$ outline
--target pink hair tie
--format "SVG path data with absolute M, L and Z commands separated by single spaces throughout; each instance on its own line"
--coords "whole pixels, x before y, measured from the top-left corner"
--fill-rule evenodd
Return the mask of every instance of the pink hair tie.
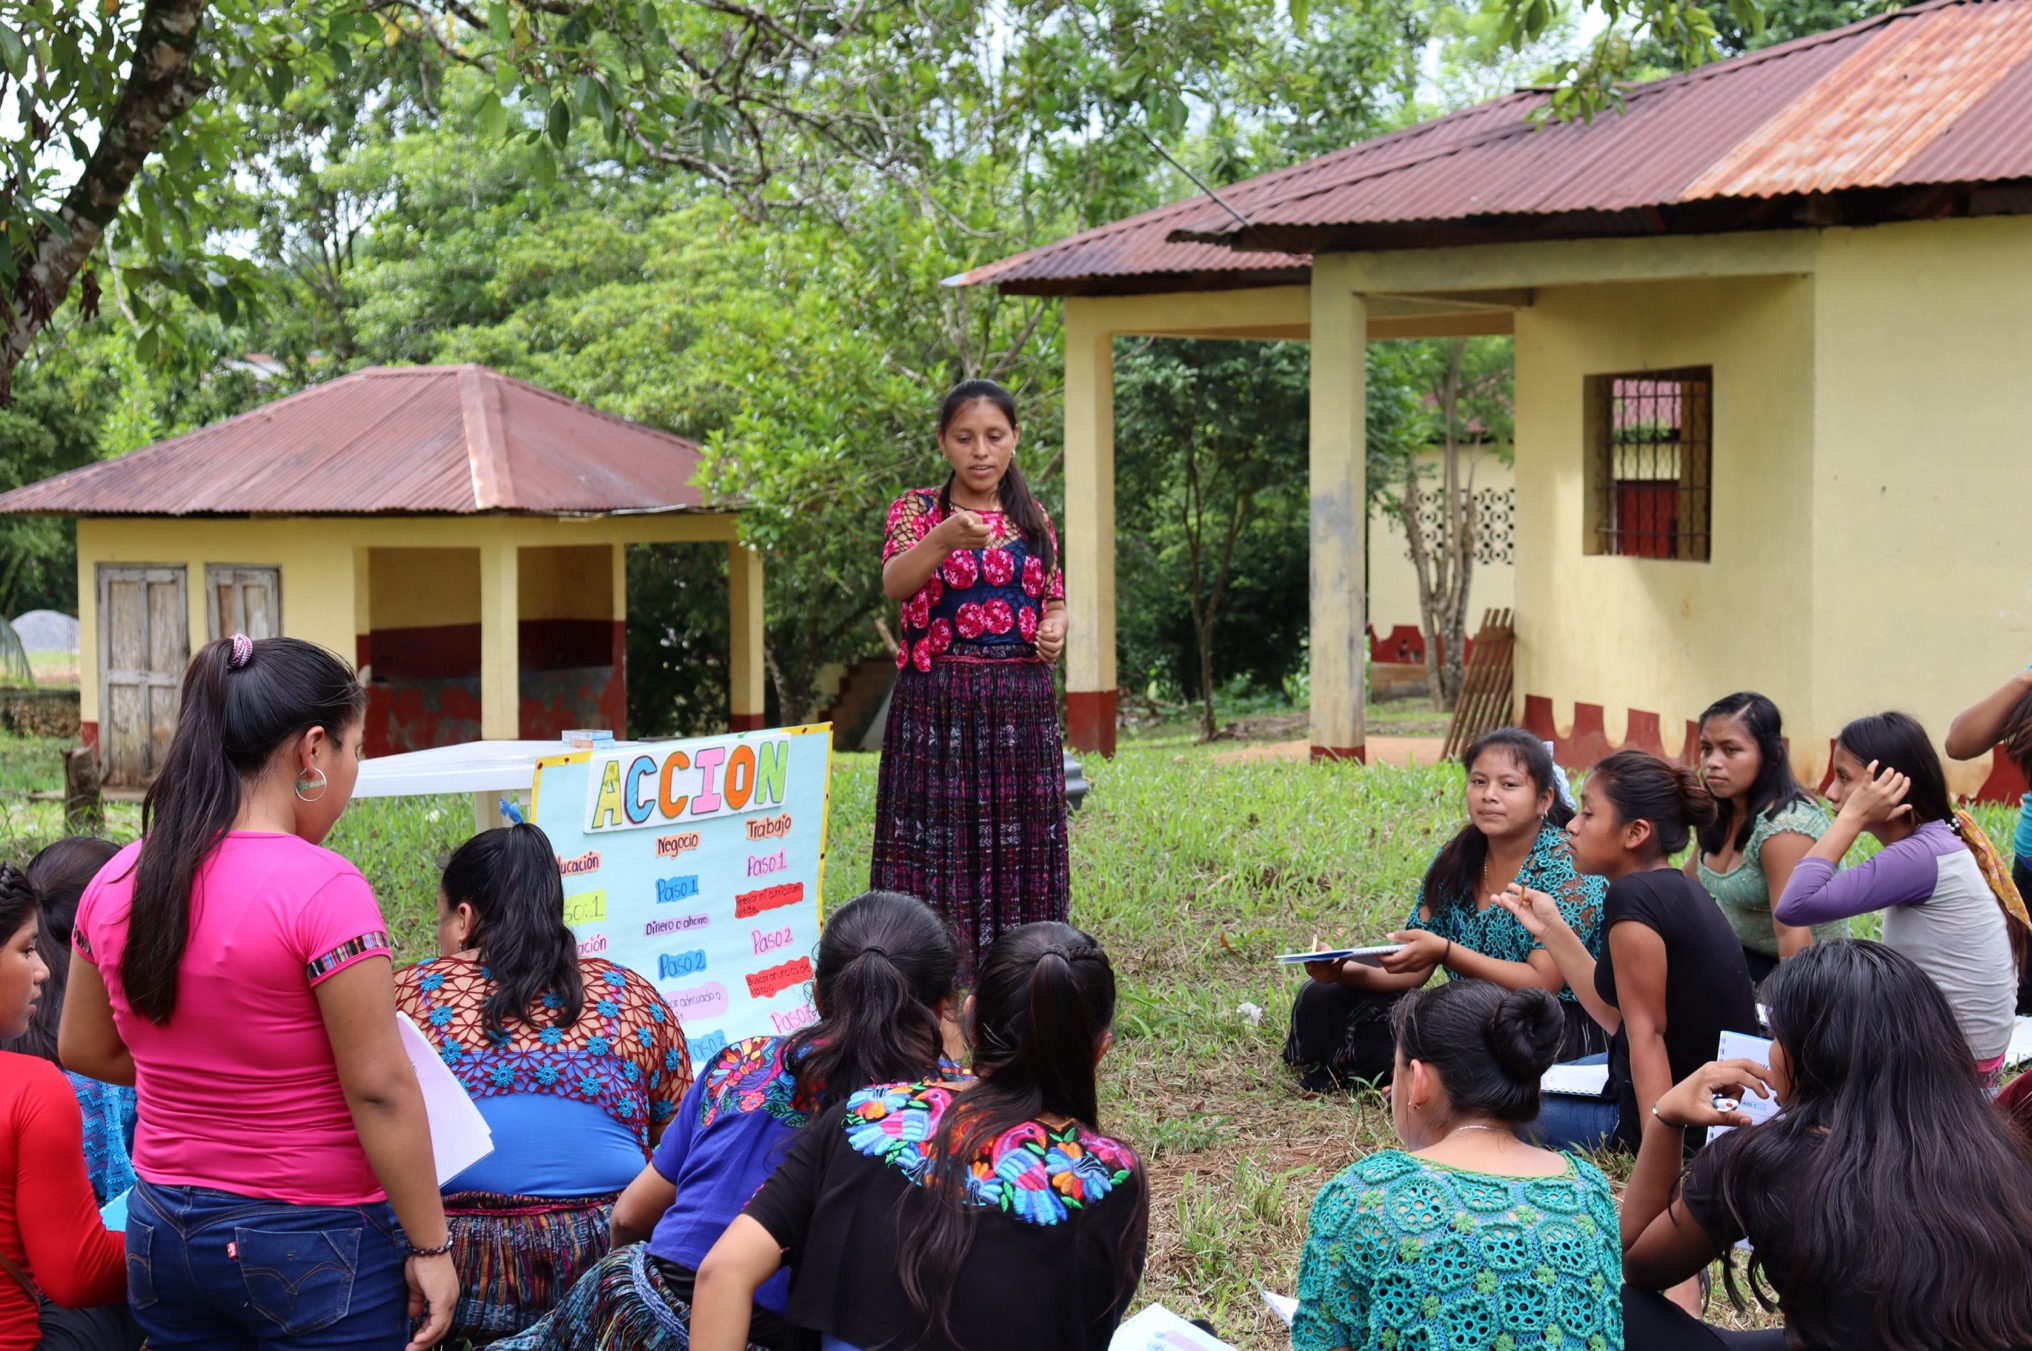
M 236 670 L 245 668 L 251 660 L 254 649 L 253 640 L 244 634 L 235 633 L 230 640 L 231 648 L 229 656 L 229 668 Z

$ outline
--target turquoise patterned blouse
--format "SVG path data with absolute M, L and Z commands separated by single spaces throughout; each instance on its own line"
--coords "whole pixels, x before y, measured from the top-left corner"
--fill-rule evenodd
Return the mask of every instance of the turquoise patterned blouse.
M 1298 1307 L 1290 1335 L 1295 1351 L 1367 1351 L 1558 1348 L 1562 1351 L 1623 1351 L 1621 1250 L 1617 1214 L 1609 1183 L 1594 1166 L 1571 1155 L 1567 1174 L 1544 1177 L 1503 1176 L 1458 1169 L 1390 1149 L 1356 1162 L 1325 1186 L 1314 1205 L 1299 1272 Z
M 1545 892 L 1557 901 L 1563 916 L 1592 956 L 1601 959 L 1602 917 L 1608 886 L 1605 878 L 1577 873 L 1568 832 L 1549 823 L 1541 828 L 1532 850 L 1516 879 L 1520 886 Z M 1422 893 L 1403 927 L 1432 932 L 1461 946 L 1498 960 L 1522 962 L 1542 946 L 1514 916 L 1500 906 L 1479 907 L 1483 898 L 1466 896 L 1434 897 Z M 1570 987 L 1559 991 L 1561 1001 L 1578 1002 Z M 1419 909 L 1430 906 L 1432 918 L 1420 918 Z M 1448 970 L 1448 979 L 1460 978 Z

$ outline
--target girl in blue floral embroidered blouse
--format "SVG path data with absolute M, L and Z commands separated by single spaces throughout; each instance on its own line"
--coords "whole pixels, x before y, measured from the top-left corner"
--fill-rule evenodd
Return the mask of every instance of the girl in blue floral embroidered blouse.
M 1525 1145 L 1514 1130 L 1538 1115 L 1538 1077 L 1549 1067 L 1564 1026 L 1555 1001 L 1543 989 L 1508 990 L 1469 978 L 1408 995 L 1395 1012 L 1396 1070 L 1391 1100 L 1393 1123 L 1410 1152 L 1388 1149 L 1358 1161 L 1328 1184 L 1315 1201 L 1301 1264 L 1291 1340 L 1295 1351 L 1372 1351 L 1377 1348 L 1622 1351 L 1621 1252 L 1617 1214 L 1608 1181 L 1586 1160 Z
M 1541 987 L 1559 996 L 1566 1024 L 1561 1059 L 1575 1059 L 1607 1050 L 1607 1036 L 1584 1011 L 1549 954 L 1511 913 L 1490 899 L 1512 883 L 1550 893 L 1590 951 L 1599 954 L 1606 880 L 1577 873 L 1565 825 L 1572 815 L 1560 775 L 1544 742 L 1520 729 L 1503 727 L 1480 738 L 1465 752 L 1467 823 L 1433 860 L 1403 929 L 1388 936 L 1404 950 L 1383 958 L 1381 968 L 1354 962 L 1312 964 L 1313 983 L 1300 989 L 1284 1058 L 1307 1072 L 1305 1086 L 1321 1090 L 1337 1082 L 1387 1078 L 1392 1050 L 1386 1028 L 1390 1009 L 1406 990 L 1420 987 L 1439 969 L 1448 979 L 1479 978 L 1509 988 Z

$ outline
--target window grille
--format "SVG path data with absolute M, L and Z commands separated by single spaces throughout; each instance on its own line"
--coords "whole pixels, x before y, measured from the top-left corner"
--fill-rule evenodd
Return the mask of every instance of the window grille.
M 1705 562 L 1710 557 L 1712 369 L 1702 368 L 1586 377 L 1589 507 L 1588 553 Z

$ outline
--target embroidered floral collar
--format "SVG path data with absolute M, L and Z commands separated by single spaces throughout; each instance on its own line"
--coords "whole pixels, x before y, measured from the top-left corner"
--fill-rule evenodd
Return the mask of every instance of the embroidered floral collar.
M 1141 1166 L 1130 1147 L 1073 1123 L 1059 1129 L 1035 1120 L 1017 1125 L 990 1141 L 972 1163 L 967 1188 L 971 1204 L 1000 1210 L 1032 1224 L 1053 1225 L 1096 1203 L 1131 1179 Z M 929 1144 L 965 1083 L 941 1082 L 873 1086 L 849 1097 L 843 1121 L 851 1148 L 896 1167 L 915 1184 L 924 1184 L 932 1161 Z
M 702 1129 L 728 1113 L 762 1111 L 784 1125 L 798 1130 L 808 1123 L 809 1114 L 797 1105 L 797 1083 L 782 1059 L 787 1036 L 754 1037 L 729 1045 L 716 1055 L 704 1071 L 700 1123 Z

